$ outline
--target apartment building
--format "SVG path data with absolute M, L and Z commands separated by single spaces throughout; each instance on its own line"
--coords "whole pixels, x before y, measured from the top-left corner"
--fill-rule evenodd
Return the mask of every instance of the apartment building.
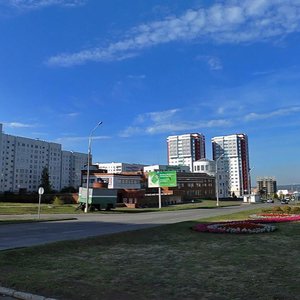
M 15 136 L 3 133 L 2 128 L 2 124 L 0 124 L 0 192 L 18 192 L 21 190 L 29 192 L 36 192 L 41 181 L 41 174 L 44 167 L 48 168 L 50 181 L 53 189 L 59 191 L 62 187 L 71 185 L 75 187 L 79 186 L 80 182 L 80 178 L 73 175 L 80 174 L 81 170 L 87 162 L 87 154 L 67 152 L 63 153 L 61 144 L 49 142 L 22 137 Z
M 76 152 L 68 151 L 64 151 L 64 149 L 61 153 L 62 157 L 61 162 L 62 162 L 61 171 L 61 188 L 67 187 L 71 187 L 78 188 L 81 184 L 81 171 L 87 163 L 87 154 Z
M 220 197 L 223 198 L 229 197 L 233 195 L 233 193 L 239 198 L 250 191 L 251 185 L 249 173 L 250 168 L 249 161 L 248 138 L 246 134 L 232 134 L 234 135 L 221 136 L 212 138 L 212 142 L 213 160 L 216 161 L 216 180 L 218 187 L 218 192 Z
M 191 172 L 193 171 L 193 166 L 194 162 L 202 158 L 206 158 L 205 149 L 205 138 L 203 134 L 195 133 L 190 133 L 188 134 L 170 136 L 167 138 L 168 156 L 168 165 L 174 165 L 181 166 L 181 165 L 189 167 Z

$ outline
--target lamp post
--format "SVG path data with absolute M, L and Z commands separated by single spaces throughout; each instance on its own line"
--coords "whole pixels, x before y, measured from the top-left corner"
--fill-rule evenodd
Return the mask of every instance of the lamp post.
M 91 150 L 92 136 L 94 132 L 103 122 L 101 122 L 103 121 L 99 122 L 91 132 L 89 136 L 88 147 L 88 157 L 87 172 L 87 176 L 86 193 L 86 198 L 85 213 L 89 212 L 88 211 L 89 195 L 89 184 L 90 170 L 90 166 Z
M 224 152 L 218 159 L 217 157 L 216 164 L 216 197 L 217 203 L 216 201 L 216 206 L 219 206 L 219 189 L 218 174 L 218 163 L 220 159 L 224 156 Z
M 250 172 L 253 170 L 253 166 L 251 169 L 249 166 L 248 171 L 248 191 L 249 199 L 249 203 L 251 203 L 251 176 Z

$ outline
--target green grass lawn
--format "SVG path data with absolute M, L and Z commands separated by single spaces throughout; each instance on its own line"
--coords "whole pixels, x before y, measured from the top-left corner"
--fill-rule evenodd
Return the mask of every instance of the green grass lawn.
M 0 283 L 4 286 L 60 299 L 225 299 L 299 299 L 300 289 L 298 282 L 300 271 L 300 257 L 299 253 L 300 237 L 300 223 L 277 224 L 278 230 L 272 233 L 239 235 L 227 234 L 199 233 L 189 229 L 198 222 L 191 221 L 148 229 L 76 241 L 60 242 L 38 247 L 0 252 Z M 254 211 L 218 217 L 219 220 L 241 219 L 256 211 Z
M 216 208 L 216 201 L 212 200 L 204 200 L 199 202 L 184 204 L 172 205 L 164 207 L 160 210 L 157 208 L 150 208 L 136 209 L 123 207 L 119 207 L 110 211 L 101 210 L 100 212 L 96 211 L 92 213 L 135 213 L 146 212 L 165 211 L 184 210 L 188 209 L 207 208 Z M 6 203 L 0 202 L 0 214 L 6 215 L 21 214 L 37 214 L 38 210 L 38 204 L 14 203 Z M 53 205 L 49 204 L 41 204 L 41 214 L 77 214 L 83 212 L 80 210 L 75 210 L 78 205 L 76 204 Z M 239 205 L 242 203 L 238 201 L 220 201 L 220 206 L 228 206 Z

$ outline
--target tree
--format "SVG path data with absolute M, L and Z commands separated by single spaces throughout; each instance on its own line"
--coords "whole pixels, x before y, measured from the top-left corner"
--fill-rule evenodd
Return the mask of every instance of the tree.
M 52 188 L 49 177 L 49 172 L 47 167 L 44 167 L 42 171 L 41 178 L 41 182 L 40 187 L 43 187 L 44 188 L 44 192 L 47 194 L 52 192 Z
M 232 194 L 232 198 L 236 199 L 237 197 L 233 191 Z

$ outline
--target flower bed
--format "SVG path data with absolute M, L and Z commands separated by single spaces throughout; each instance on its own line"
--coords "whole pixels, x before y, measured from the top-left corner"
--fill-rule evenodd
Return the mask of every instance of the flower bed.
M 258 233 L 271 232 L 277 229 L 275 228 L 277 227 L 270 225 L 264 224 L 260 224 L 255 222 L 247 221 L 238 221 L 234 222 L 230 222 L 210 223 L 206 224 L 200 223 L 193 227 L 193 230 L 200 232 L 224 233 L 234 233 L 238 234 L 249 233 Z
M 274 223 L 285 222 L 300 221 L 300 215 L 293 214 L 271 213 L 263 213 L 259 214 L 255 214 L 248 216 L 252 219 L 251 222 L 256 222 L 258 221 L 260 223 Z

